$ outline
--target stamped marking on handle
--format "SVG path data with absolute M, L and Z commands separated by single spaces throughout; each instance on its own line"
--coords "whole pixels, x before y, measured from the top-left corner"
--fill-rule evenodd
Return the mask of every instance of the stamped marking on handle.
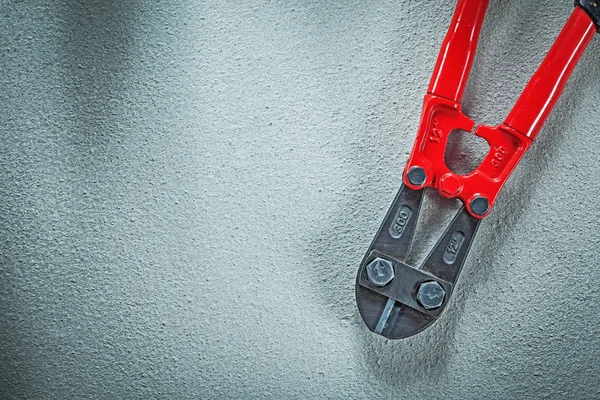
M 451 265 L 454 263 L 465 239 L 465 235 L 461 232 L 457 231 L 458 232 L 454 232 L 448 245 L 446 248 L 443 256 L 443 260 L 446 264 Z
M 401 238 L 405 230 L 406 225 L 407 225 L 412 215 L 412 210 L 408 206 L 404 205 L 400 207 L 389 229 L 389 232 L 393 239 L 397 239 Z

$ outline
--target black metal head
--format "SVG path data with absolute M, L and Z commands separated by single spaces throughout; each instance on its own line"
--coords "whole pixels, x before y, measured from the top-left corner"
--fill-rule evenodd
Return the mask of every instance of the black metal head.
M 423 195 L 423 190 L 416 191 L 404 186 L 400 190 L 367 253 L 358 272 L 356 283 L 356 297 L 358 308 L 365 323 L 370 330 L 390 339 L 397 339 L 409 337 L 421 331 L 433 323 L 443 311 L 448 303 L 478 227 L 481 220 L 469 215 L 464 206 L 459 212 L 420 268 L 404 263 L 414 235 Z

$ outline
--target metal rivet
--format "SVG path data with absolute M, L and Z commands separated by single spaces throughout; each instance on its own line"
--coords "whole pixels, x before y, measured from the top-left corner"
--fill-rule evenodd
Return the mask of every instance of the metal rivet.
M 482 216 L 486 214 L 489 211 L 490 207 L 489 202 L 487 198 L 480 196 L 476 196 L 470 203 L 470 207 L 472 212 L 477 215 Z
M 418 186 L 420 186 L 424 184 L 427 178 L 426 173 L 424 169 L 420 167 L 412 167 L 407 174 L 408 181 L 413 185 Z

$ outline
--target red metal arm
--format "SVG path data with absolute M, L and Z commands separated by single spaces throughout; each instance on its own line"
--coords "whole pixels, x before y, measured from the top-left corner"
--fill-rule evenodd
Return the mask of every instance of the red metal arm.
M 435 68 L 428 93 L 425 97 L 419 131 L 410 157 L 404 172 L 404 183 L 409 187 L 416 190 L 426 187 L 434 187 L 445 197 L 461 199 L 471 215 L 481 219 L 489 214 L 500 190 L 538 133 L 558 99 L 571 73 L 597 29 L 591 17 L 581 7 L 576 7 L 539 69 L 532 78 L 503 124 L 494 127 L 479 125 L 474 134 L 485 139 L 490 146 L 490 151 L 477 169 L 466 175 L 459 175 L 450 170 L 444 162 L 444 155 L 449 135 L 455 130 L 471 131 L 476 124 L 463 113 L 460 102 L 471 66 L 488 0 L 459 0 L 458 5 Z M 411 172 L 418 171 L 416 180 L 409 178 Z
M 456 102 L 460 102 L 467 82 L 475 54 L 481 29 L 489 2 L 489 0 L 459 0 L 447 34 L 442 45 L 430 83 L 428 93 L 437 95 Z

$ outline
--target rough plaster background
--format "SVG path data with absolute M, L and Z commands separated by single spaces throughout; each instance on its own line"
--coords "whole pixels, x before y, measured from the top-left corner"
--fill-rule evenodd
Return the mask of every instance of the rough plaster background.
M 0 9 L 0 127 L 0 227 L 0 398 L 320 398 L 343 399 L 600 398 L 598 282 L 599 157 L 600 37 L 592 43 L 540 137 L 506 187 L 493 214 L 483 223 L 450 307 L 437 324 L 418 336 L 393 343 L 370 334 L 363 326 L 354 303 L 355 271 L 400 183 L 400 175 L 416 133 L 422 97 L 455 2 L 385 1 L 42 1 L 3 0 Z M 492 1 L 465 102 L 466 111 L 481 123 L 501 122 L 572 10 L 571 1 Z M 422 241 L 416 244 L 414 259 L 422 258 L 455 204 L 432 197 L 430 204 L 442 212 L 425 213 Z M 452 153 L 459 165 L 486 148 L 476 141 L 475 152 L 460 147 L 469 137 L 459 139 Z

